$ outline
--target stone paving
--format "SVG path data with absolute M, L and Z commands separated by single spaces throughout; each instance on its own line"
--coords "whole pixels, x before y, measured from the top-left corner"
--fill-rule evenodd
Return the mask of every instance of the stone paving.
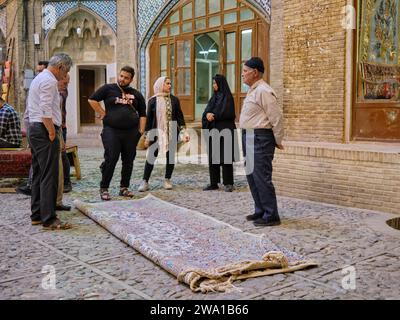
M 200 189 L 208 183 L 208 167 L 191 164 L 177 164 L 173 177 L 174 191 L 162 190 L 164 165 L 156 165 L 150 182 L 152 194 L 166 201 L 201 212 L 251 233 L 264 234 L 274 242 L 318 262 L 320 267 L 288 274 L 281 274 L 253 279 L 235 283 L 237 290 L 226 293 L 194 294 L 186 285 L 178 283 L 176 279 L 75 209 L 70 212 L 60 212 L 61 218 L 74 224 L 74 228 L 68 231 L 56 232 L 43 231 L 40 226 L 30 226 L 29 209 L 30 198 L 16 194 L 0 194 L 0 299 L 195 299 L 202 300 L 249 299 L 266 300 L 287 299 L 400 299 L 400 232 L 387 226 L 385 221 L 396 216 L 383 213 L 336 206 L 283 197 L 277 198 L 283 224 L 272 228 L 258 228 L 243 218 L 253 211 L 253 202 L 240 166 L 237 166 L 236 189 L 232 194 L 221 191 L 204 192 Z M 102 160 L 102 149 L 79 149 L 83 180 L 77 181 L 73 178 L 73 191 L 64 197 L 64 202 L 70 205 L 75 198 L 93 202 L 99 201 L 98 186 L 100 177 L 99 166 Z M 137 190 L 142 176 L 144 164 L 144 152 L 140 151 L 137 158 L 132 179 L 132 189 Z M 54 268 L 56 276 L 56 289 L 43 289 L 42 283 L 47 274 L 42 272 L 45 265 Z M 115 200 L 120 199 L 117 195 L 121 168 L 118 164 L 110 191 Z M 137 193 L 136 199 L 148 193 Z M 2 180 L 3 185 L 12 182 Z

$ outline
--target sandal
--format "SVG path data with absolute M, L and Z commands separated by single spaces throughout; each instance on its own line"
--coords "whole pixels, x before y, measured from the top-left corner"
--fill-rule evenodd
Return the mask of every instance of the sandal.
M 111 197 L 108 191 L 108 189 L 100 189 L 100 196 L 103 201 L 107 201 L 111 200 Z
M 134 197 L 134 193 L 130 191 L 129 190 L 127 187 L 124 187 L 120 189 L 119 195 L 125 197 L 131 198 Z
M 71 229 L 72 227 L 72 225 L 66 222 L 62 222 L 58 219 L 56 219 L 53 223 L 47 226 L 43 225 L 43 229 L 46 230 L 56 231 L 57 230 L 64 230 Z
M 40 220 L 31 220 L 31 225 L 34 225 L 32 226 L 37 225 L 41 225 L 42 223 L 42 221 Z

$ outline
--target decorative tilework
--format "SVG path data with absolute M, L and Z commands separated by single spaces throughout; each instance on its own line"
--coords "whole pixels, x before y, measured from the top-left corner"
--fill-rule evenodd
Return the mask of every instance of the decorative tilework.
M 271 16 L 271 0 L 254 0 L 254 2 L 258 4 L 265 12 L 270 18 Z
M 162 22 L 172 9 L 180 0 L 169 0 L 165 1 L 161 0 L 138 0 L 138 24 L 137 28 L 138 34 L 138 40 L 140 44 L 140 77 L 141 91 L 145 96 L 146 86 L 145 80 L 146 78 L 146 62 L 145 64 L 146 49 L 150 40 Z M 265 13 L 269 20 L 271 16 L 271 0 L 247 0 L 246 2 Z
M 64 2 L 48 2 L 43 5 L 42 18 L 42 25 L 46 35 L 50 30 L 55 28 L 58 20 L 66 14 L 66 12 L 75 8 L 79 5 L 77 1 L 66 1 Z
M 45 3 L 43 7 L 43 27 L 45 31 L 46 35 L 51 29 L 55 27 L 58 21 L 67 14 L 68 11 L 75 9 L 79 7 L 83 7 L 95 13 L 106 21 L 114 32 L 118 31 L 117 30 L 117 5 L 115 0 L 106 0 L 102 1 L 50 1 Z
M 117 5 L 116 1 L 82 1 L 81 5 L 88 8 L 97 14 L 105 20 L 110 26 L 115 33 L 117 32 Z
M 3 34 L 4 37 L 8 36 L 7 35 L 7 19 L 6 10 L 4 9 L 0 9 L 0 29 Z
M 156 15 L 162 7 L 164 3 L 164 0 L 138 0 L 138 27 L 137 25 L 138 37 L 138 38 L 140 42 L 141 38 L 145 33 Z

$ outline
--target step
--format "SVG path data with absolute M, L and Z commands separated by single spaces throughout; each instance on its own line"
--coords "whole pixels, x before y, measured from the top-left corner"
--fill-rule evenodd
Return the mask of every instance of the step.
M 86 126 L 81 126 L 79 130 L 79 133 L 85 134 L 86 133 L 99 133 L 102 131 L 103 127 L 98 125 L 84 125 Z

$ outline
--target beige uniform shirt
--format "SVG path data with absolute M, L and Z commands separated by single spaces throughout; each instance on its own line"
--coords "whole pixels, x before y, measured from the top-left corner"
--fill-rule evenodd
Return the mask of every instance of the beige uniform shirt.
M 262 79 L 252 85 L 248 92 L 243 104 L 242 110 L 240 116 L 240 128 L 245 129 L 272 129 L 275 137 L 276 142 L 278 145 L 282 144 L 284 134 L 283 121 L 283 115 L 278 105 L 276 95 L 273 89 Z

